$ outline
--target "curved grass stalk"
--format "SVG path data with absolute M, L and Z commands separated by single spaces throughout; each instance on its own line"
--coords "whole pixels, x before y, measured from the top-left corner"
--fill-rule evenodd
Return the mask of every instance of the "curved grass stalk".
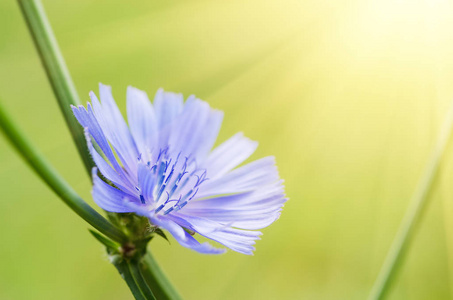
M 389 251 L 382 266 L 368 299 L 373 300 L 384 299 L 396 277 L 396 273 L 401 266 L 417 226 L 421 221 L 424 210 L 429 199 L 429 193 L 434 185 L 442 157 L 444 153 L 453 130 L 453 101 L 448 112 L 435 147 L 430 157 L 429 161 L 413 195 L 408 208 Z
M 91 170 L 94 165 L 88 151 L 83 130 L 73 115 L 70 105 L 79 105 L 80 101 L 76 90 L 53 32 L 42 5 L 39 0 L 18 0 L 23 15 L 34 42 L 44 68 L 63 115 L 88 173 L 91 177 Z
M 121 243 L 127 240 L 127 236 L 96 211 L 81 198 L 45 159 L 37 149 L 25 136 L 19 129 L 8 115 L 0 103 L 0 127 L 5 135 L 16 149 L 33 169 L 62 200 L 77 214 L 83 219 L 99 231 L 111 239 Z

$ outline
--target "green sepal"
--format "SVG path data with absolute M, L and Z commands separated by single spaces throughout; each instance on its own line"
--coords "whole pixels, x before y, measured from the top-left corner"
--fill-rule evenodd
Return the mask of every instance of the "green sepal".
M 116 254 L 120 252 L 119 250 L 121 246 L 117 243 L 111 240 L 99 233 L 93 230 L 89 229 L 89 231 L 94 237 L 95 238 L 107 248 L 109 254 Z
M 156 228 L 154 231 L 154 233 L 155 233 L 163 238 L 169 243 L 170 243 L 170 242 L 166 235 L 165 234 L 160 228 Z

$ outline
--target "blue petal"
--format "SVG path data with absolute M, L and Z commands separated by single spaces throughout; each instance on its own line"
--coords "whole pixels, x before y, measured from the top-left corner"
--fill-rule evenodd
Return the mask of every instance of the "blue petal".
M 282 205 L 286 200 L 283 192 L 284 188 L 281 184 L 282 180 L 273 184 L 251 192 L 213 197 L 211 198 L 193 201 L 185 209 L 229 209 L 246 210 L 244 209 L 253 210 L 251 209 L 260 210 L 275 205 Z
M 145 161 L 149 161 L 151 159 L 150 154 L 152 150 L 157 151 L 158 132 L 156 116 L 153 108 L 145 92 L 144 92 L 132 87 L 128 87 L 127 92 L 127 110 L 128 120 L 132 135 L 142 157 Z
M 219 131 L 223 116 L 222 112 L 211 109 L 207 103 L 192 96 L 185 103 L 183 111 L 175 122 L 172 124 L 169 141 L 169 145 L 172 147 L 173 153 L 177 153 L 181 152 L 183 155 L 192 157 L 199 162 L 203 160 L 214 144 Z
M 117 173 L 122 173 L 122 168 L 118 163 L 108 142 L 94 114 L 89 102 L 86 109 L 82 106 L 74 107 L 76 106 L 71 106 L 74 114 L 78 121 L 82 126 L 82 127 L 87 128 L 89 132 L 93 138 L 108 160 L 114 168 Z
M 167 217 L 180 225 L 190 229 L 209 239 L 216 241 L 233 250 L 245 254 L 252 255 L 255 249 L 253 246 L 261 234 L 260 232 L 256 231 L 241 230 L 232 228 L 227 225 L 223 225 L 213 221 L 203 218 L 181 214 L 173 214 Z
M 163 89 L 159 89 L 156 94 L 154 100 L 154 107 L 158 124 L 159 132 L 158 148 L 163 149 L 167 147 L 168 143 L 169 137 L 172 131 L 172 125 L 177 119 L 177 118 L 181 113 L 183 109 L 183 98 L 182 94 L 177 94 L 168 92 L 164 92 Z
M 187 232 L 179 225 L 170 219 L 164 217 L 154 216 L 150 218 L 152 223 L 170 232 L 175 239 L 183 246 L 204 254 L 221 254 L 225 252 L 225 249 L 219 249 L 212 246 L 208 243 L 200 243 Z
M 169 124 L 182 112 L 183 106 L 183 98 L 182 94 L 177 94 L 169 92 L 164 92 L 163 89 L 159 89 L 156 94 L 154 100 L 154 106 L 159 127 L 160 130 L 164 128 Z
M 224 230 L 220 230 L 204 235 L 204 236 L 216 241 L 237 252 L 242 253 L 248 255 L 253 255 L 255 241 L 260 239 L 259 237 L 262 233 L 255 231 L 248 231 L 248 233 L 253 233 L 249 236 L 244 236 L 244 230 L 239 230 L 232 228 L 225 228 Z
M 222 176 L 240 164 L 250 156 L 256 150 L 258 143 L 244 137 L 242 133 L 238 133 L 214 149 L 209 155 L 207 159 L 203 164 L 203 168 L 207 168 L 210 180 Z
M 280 214 L 281 208 L 272 208 L 259 211 L 242 210 L 232 209 L 231 210 L 225 209 L 199 209 L 201 210 L 189 209 L 185 210 L 184 213 L 194 216 L 200 217 L 215 221 L 221 224 L 227 224 L 233 227 L 250 230 L 262 229 L 268 226 L 277 220 Z
M 98 100 L 94 93 L 90 93 L 90 95 L 95 113 L 101 127 L 110 143 L 116 151 L 125 168 L 130 175 L 136 173 L 136 164 L 139 153 L 128 127 L 112 96 L 110 86 L 101 84 L 99 85 L 101 104 Z
M 213 176 L 211 170 L 208 168 L 208 174 L 209 180 L 201 186 L 197 196 L 199 198 L 222 194 L 228 194 L 241 193 L 259 189 L 268 184 L 275 182 L 280 178 L 275 163 L 275 157 L 266 157 L 250 163 L 234 170 L 221 177 Z
M 85 128 L 85 135 L 89 151 L 96 165 L 99 169 L 103 176 L 113 183 L 116 186 L 122 190 L 128 192 L 132 195 L 134 195 L 136 191 L 130 187 L 127 183 L 124 172 L 120 171 L 119 173 L 108 164 L 104 159 L 94 148 L 92 144 L 91 139 L 88 128 Z
M 182 213 L 204 218 L 223 224 L 245 229 L 258 229 L 266 227 L 276 220 L 280 214 L 281 208 L 286 199 L 283 192 L 283 188 L 278 181 L 279 177 L 274 157 L 267 157 L 251 163 L 230 172 L 223 176 L 211 179 L 201 186 L 196 199 L 209 196 L 211 199 L 195 201 L 190 202 L 182 211 Z M 220 194 L 230 194 L 230 196 L 214 197 Z M 207 177 L 211 177 L 213 173 L 209 172 Z
M 138 183 L 141 190 L 142 195 L 148 202 L 153 200 L 153 191 L 156 183 L 155 181 L 155 177 L 148 167 L 144 164 L 140 163 L 138 167 Z
M 97 174 L 97 168 L 93 168 L 92 174 L 93 180 L 93 188 L 92 193 L 94 201 L 103 209 L 107 211 L 119 213 L 135 212 L 135 208 L 125 204 L 128 202 L 133 202 L 134 200 L 131 196 L 109 185 L 100 179 Z
M 193 201 L 186 205 L 182 213 L 205 218 L 224 224 L 228 224 L 233 227 L 252 230 L 259 229 L 266 227 L 278 219 L 283 205 L 287 200 L 284 194 L 282 183 L 281 181 L 275 181 L 271 183 L 262 182 L 266 184 L 251 186 L 253 191 L 214 197 Z M 252 182 L 256 179 L 252 176 L 250 181 Z M 261 164 L 258 161 L 252 164 Z M 240 181 L 236 183 L 240 186 Z M 272 177 L 269 178 L 273 181 Z
M 201 162 L 205 159 L 215 143 L 220 130 L 223 119 L 223 112 L 218 110 L 211 109 L 208 118 L 203 126 L 204 127 L 202 131 L 198 133 L 198 137 L 194 138 L 193 146 L 196 147 L 196 154 L 197 152 L 196 160 Z

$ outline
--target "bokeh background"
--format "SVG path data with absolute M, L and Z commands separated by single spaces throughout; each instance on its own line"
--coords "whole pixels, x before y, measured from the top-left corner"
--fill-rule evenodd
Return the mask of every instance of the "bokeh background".
M 284 0 L 176 1 L 47 0 L 43 2 L 81 98 L 87 102 L 90 89 L 96 91 L 98 82 L 112 85 L 115 98 L 124 112 L 126 86 L 132 85 L 145 90 L 152 96 L 159 87 L 189 95 L 193 93 L 226 113 L 219 142 L 240 131 L 261 144 L 253 159 L 268 155 L 275 155 L 290 198 L 279 221 L 266 229 L 253 257 L 230 252 L 221 256 L 203 256 L 180 246 L 172 239 L 170 245 L 160 238 L 149 245 L 160 264 L 186 299 L 366 299 L 432 149 L 446 112 L 453 98 L 453 8 L 450 1 L 431 0 L 419 1 L 295 1 Z M 0 299 L 132 299 L 129 291 L 107 259 L 100 244 L 88 234 L 88 226 L 70 211 L 31 171 L 1 135 L 0 143 Z M 91 203 L 90 184 L 61 115 L 17 5 L 14 0 L 1 0 L 0 5 L 0 98 L 29 137 L 84 198 Z M 451 299 L 453 282 L 453 157 L 450 146 L 430 197 L 430 203 L 403 267 L 391 292 L 389 299 Z

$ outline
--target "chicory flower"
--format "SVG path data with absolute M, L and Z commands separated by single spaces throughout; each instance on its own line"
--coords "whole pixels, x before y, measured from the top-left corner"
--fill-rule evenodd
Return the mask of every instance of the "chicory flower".
M 223 118 L 223 112 L 211 108 L 206 102 L 191 96 L 184 102 L 183 95 L 158 90 L 152 104 L 144 92 L 132 87 L 127 88 L 127 125 L 112 96 L 110 87 L 100 84 L 100 102 L 94 93 L 90 93 L 91 102 L 86 106 L 72 107 L 75 117 L 84 128 L 89 150 L 96 166 L 93 170 L 93 199 L 104 210 L 117 213 L 135 213 L 148 218 L 152 224 L 168 231 L 182 245 L 202 253 L 217 254 L 226 250 L 213 247 L 208 243 L 200 243 L 193 237 L 195 233 L 217 242 L 235 251 L 246 254 L 252 254 L 255 242 L 261 234 L 258 230 L 272 224 L 278 217 L 285 201 L 284 188 L 278 174 L 273 157 L 266 157 L 239 167 L 256 149 L 257 143 L 238 133 L 211 151 L 216 140 Z M 102 175 L 109 183 L 98 177 L 98 169 Z

